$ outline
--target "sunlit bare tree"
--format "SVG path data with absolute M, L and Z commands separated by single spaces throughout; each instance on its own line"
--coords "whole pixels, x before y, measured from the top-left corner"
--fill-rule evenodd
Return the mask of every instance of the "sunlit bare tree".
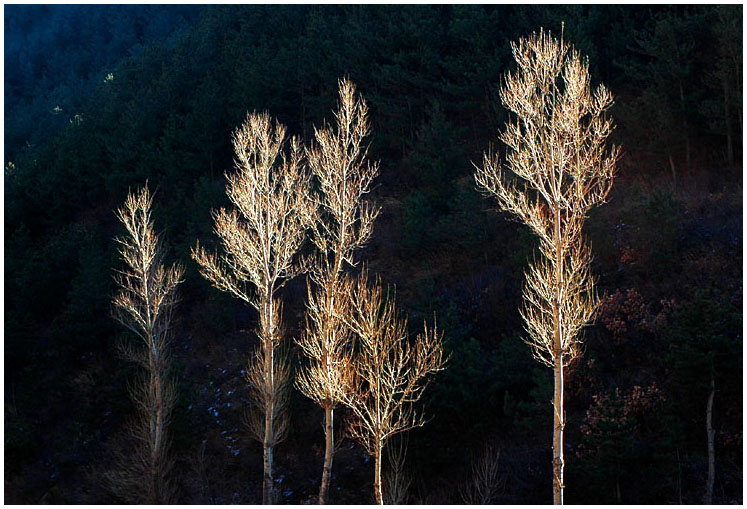
M 336 113 L 336 128 L 327 127 L 315 130 L 316 145 L 306 151 L 310 168 L 319 185 L 319 216 L 314 225 L 313 241 L 318 251 L 310 274 L 316 289 L 309 288 L 309 299 L 305 333 L 298 342 L 309 362 L 298 374 L 296 386 L 324 410 L 325 454 L 318 501 L 321 505 L 327 501 L 330 476 L 334 452 L 334 410 L 344 400 L 343 395 L 352 367 L 349 347 L 351 336 L 349 329 L 339 317 L 347 315 L 349 299 L 341 293 L 345 287 L 342 281 L 346 267 L 354 265 L 354 251 L 363 246 L 370 237 L 374 220 L 378 212 L 363 199 L 378 171 L 378 164 L 368 162 L 364 140 L 370 133 L 366 102 L 355 93 L 355 87 L 349 80 L 340 80 L 339 85 L 340 104 Z
M 617 146 L 607 151 L 605 143 L 614 126 L 605 113 L 614 101 L 612 95 L 602 84 L 591 90 L 587 60 L 569 45 L 542 30 L 511 46 L 519 69 L 507 75 L 501 90 L 502 103 L 513 115 L 500 137 L 507 147 L 507 167 L 517 178 L 512 180 L 504 176 L 497 155 L 486 154 L 482 167 L 477 167 L 476 180 L 479 188 L 497 199 L 501 208 L 517 216 L 539 237 L 541 257 L 531 264 L 526 276 L 522 314 L 528 334 L 527 341 L 537 359 L 554 369 L 554 424 L 553 445 L 554 503 L 563 503 L 563 430 L 566 422 L 563 404 L 563 369 L 578 355 L 581 329 L 593 316 L 597 303 L 589 270 L 591 255 L 583 240 L 582 229 L 588 210 L 605 201 L 611 187 L 620 150 Z
M 364 446 L 375 462 L 374 483 L 375 498 L 378 504 L 383 504 L 381 467 L 383 451 L 389 439 L 396 434 L 424 425 L 425 421 L 423 412 L 414 408 L 414 404 L 420 399 L 429 381 L 429 375 L 443 369 L 446 361 L 443 355 L 442 336 L 435 327 L 427 328 L 411 342 L 407 332 L 407 320 L 402 318 L 397 311 L 394 299 L 385 295 L 380 280 L 369 286 L 367 273 L 364 269 L 358 278 L 348 280 L 349 289 L 345 293 L 352 296 L 350 313 L 345 319 L 356 335 L 356 351 L 354 357 L 354 375 L 350 389 L 344 393 L 345 403 L 353 411 L 350 426 L 351 436 Z
M 247 377 L 258 412 L 250 421 L 250 429 L 264 447 L 263 503 L 272 504 L 273 480 L 272 474 L 274 446 L 285 438 L 288 423 L 286 410 L 289 370 L 287 359 L 280 349 L 283 337 L 281 322 L 282 306 L 276 292 L 290 279 L 303 270 L 297 255 L 315 215 L 315 205 L 310 198 L 310 178 L 303 170 L 301 147 L 295 138 L 291 139 L 289 152 L 284 151 L 285 127 L 271 121 L 269 115 L 253 113 L 247 116 L 243 125 L 235 131 L 233 138 L 237 171 L 228 175 L 227 193 L 235 208 L 229 211 L 222 209 L 214 213 L 215 224 L 214 231 L 223 245 L 223 254 L 208 253 L 198 245 L 191 253 L 201 268 L 201 273 L 216 287 L 233 295 L 256 309 L 259 314 L 258 336 L 261 346 L 249 360 Z
M 171 463 L 168 454 L 168 424 L 175 401 L 174 385 L 167 373 L 169 366 L 172 311 L 177 301 L 176 286 L 181 282 L 183 267 L 178 263 L 166 269 L 163 264 L 165 252 L 154 229 L 151 214 L 152 198 L 146 186 L 137 193 L 130 193 L 123 207 L 117 211 L 117 216 L 125 227 L 127 234 L 117 239 L 120 254 L 126 267 L 114 276 L 119 288 L 113 297 L 113 316 L 142 340 L 141 347 L 131 347 L 124 343 L 122 349 L 126 358 L 136 361 L 143 369 L 143 373 L 129 389 L 140 415 L 133 428 L 136 448 L 130 460 L 124 464 L 124 470 L 115 477 L 120 491 L 127 491 L 140 501 L 150 503 L 167 503 L 171 501 L 172 492 L 167 476 Z

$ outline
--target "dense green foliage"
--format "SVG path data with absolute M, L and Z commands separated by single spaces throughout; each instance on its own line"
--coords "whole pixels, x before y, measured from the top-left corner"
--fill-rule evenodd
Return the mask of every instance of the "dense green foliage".
M 471 167 L 507 120 L 497 95 L 502 75 L 513 67 L 509 43 L 544 26 L 575 44 L 590 60 L 592 79 L 610 87 L 617 99 L 612 111 L 625 152 L 610 203 L 594 211 L 587 225 L 603 304 L 596 324 L 587 329 L 585 355 L 570 368 L 567 395 L 567 502 L 572 503 L 699 503 L 703 498 L 707 473 L 705 413 L 711 373 L 715 375 L 716 503 L 742 502 L 742 167 L 742 74 L 742 6 L 271 6 L 5 6 L 5 490 L 8 503 L 117 503 L 102 477 L 121 448 L 123 424 L 134 414 L 125 391 L 134 369 L 116 356 L 115 341 L 123 333 L 109 317 L 119 227 L 113 212 L 129 191 L 148 181 L 155 192 L 155 221 L 172 247 L 168 259 L 188 260 L 190 246 L 212 238 L 210 210 L 226 205 L 223 172 L 232 168 L 231 133 L 249 111 L 267 110 L 306 141 L 315 126 L 331 120 L 339 77 L 348 76 L 369 101 L 374 132 L 369 154 L 382 163 L 374 199 L 383 209 L 363 258 L 396 292 L 415 329 L 436 313 L 452 360 L 425 394 L 429 424 L 410 434 L 406 467 L 414 479 L 409 502 L 460 502 L 458 489 L 487 441 L 499 445 L 505 486 L 495 503 L 547 503 L 550 499 L 551 379 L 522 342 L 519 308 L 523 270 L 535 244 L 527 230 L 493 211 L 475 189 Z M 247 392 L 240 371 L 254 342 L 252 313 L 207 284 L 188 261 L 175 344 L 180 399 L 173 424 L 175 471 L 181 502 L 257 502 L 260 492 L 261 450 L 248 439 L 241 420 Z M 277 451 L 281 500 L 295 504 L 317 492 L 322 417 L 312 403 L 295 394 L 291 403 L 292 436 Z M 347 441 L 335 460 L 331 502 L 367 502 L 370 463 Z M 301 327 L 306 285 L 300 278 L 285 289 L 286 320 L 292 336 Z

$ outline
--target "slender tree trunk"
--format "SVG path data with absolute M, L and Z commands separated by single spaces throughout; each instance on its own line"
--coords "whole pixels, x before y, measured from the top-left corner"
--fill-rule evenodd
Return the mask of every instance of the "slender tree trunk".
M 384 505 L 381 478 L 381 470 L 382 452 L 383 448 L 380 443 L 377 448 L 377 451 L 375 459 L 375 471 L 374 488 L 376 499 L 377 505 Z
M 155 407 L 153 440 L 151 460 L 152 496 L 155 503 L 162 503 L 166 501 L 161 500 L 160 485 L 160 456 L 163 430 L 163 416 L 162 393 L 160 373 L 157 372 L 159 366 L 155 365 L 156 371 L 154 378 L 154 389 Z
M 553 494 L 554 504 L 563 505 L 563 493 L 564 487 L 563 474 L 564 467 L 563 444 L 564 415 L 563 372 L 563 355 L 561 325 L 562 321 L 560 306 L 563 268 L 563 256 L 561 248 L 561 226 L 560 211 L 556 210 L 555 214 L 556 278 L 557 294 L 553 305 L 554 323 L 555 360 L 554 365 L 554 395 L 553 399 L 554 417 L 553 446 Z
M 678 474 L 677 481 L 677 485 L 678 497 L 679 505 L 683 505 L 682 498 L 681 474 L 681 464 L 679 452 L 679 448 L 676 449 L 677 457 Z
M 319 494 L 319 504 L 326 504 L 327 500 L 330 477 L 334 453 L 334 443 L 333 422 L 334 410 L 330 402 L 325 402 L 325 438 L 326 444 L 323 471 Z
M 707 406 L 706 422 L 708 446 L 708 473 L 706 499 L 706 504 L 712 504 L 715 475 L 715 446 L 714 442 L 715 434 L 712 424 L 713 403 L 715 394 L 715 382 L 713 374 L 711 376 L 711 383 Z
M 554 504 L 559 505 L 563 505 L 563 498 L 564 482 L 563 478 L 564 472 L 563 440 L 564 420 L 563 395 L 563 374 L 562 357 L 555 360 L 554 375 L 554 397 L 553 401 L 554 413 L 553 454 L 553 474 L 554 478 L 553 483 Z
M 676 191 L 676 167 L 671 152 L 668 156 L 671 171 L 673 180 L 673 191 Z
M 267 505 L 272 503 L 273 480 L 272 478 L 273 456 L 274 432 L 274 394 L 275 390 L 273 337 L 274 331 L 271 324 L 272 314 L 272 298 L 270 293 L 265 305 L 267 319 L 265 323 L 269 324 L 270 330 L 265 332 L 266 336 L 263 340 L 265 351 L 265 375 L 267 378 L 266 384 L 267 390 L 265 396 L 265 431 L 263 443 L 264 469 L 263 482 L 263 504 Z
M 264 476 L 263 474 L 263 505 L 272 504 L 272 497 L 273 481 L 272 477 L 273 455 L 273 409 L 274 403 L 271 396 L 267 395 L 268 400 L 265 406 L 265 434 L 263 442 Z
M 743 88 L 742 77 L 743 75 L 741 66 L 739 65 L 742 60 L 740 56 L 734 60 L 736 81 L 735 86 L 735 92 L 739 98 L 741 95 Z M 741 145 L 743 130 L 743 111 L 742 100 L 736 100 L 735 104 L 737 111 L 737 115 L 739 123 L 740 145 Z
M 149 331 L 148 335 L 149 345 L 149 356 L 150 384 L 149 389 L 151 401 L 151 406 L 149 418 L 150 440 L 150 468 L 149 491 L 149 503 L 154 504 L 162 503 L 160 490 L 161 446 L 163 434 L 163 411 L 162 384 L 158 351 L 155 345 L 155 339 Z
M 271 444 L 269 442 L 268 438 L 271 433 L 271 426 L 270 419 L 266 417 L 266 425 L 265 429 L 266 437 L 263 446 L 264 465 L 263 488 L 263 504 L 268 505 L 272 504 L 272 472 L 273 452 Z
M 334 414 L 333 403 L 329 398 L 325 403 L 324 407 L 325 413 L 325 453 L 322 478 L 319 494 L 319 504 L 326 504 L 328 501 L 328 493 L 334 454 Z M 334 289 L 336 288 L 339 275 L 342 273 L 343 257 L 341 253 L 341 249 L 338 245 L 335 256 L 333 279 L 326 289 L 330 305 L 328 318 L 331 320 L 335 313 L 335 298 Z M 330 357 L 324 346 L 324 351 L 323 355 L 325 366 L 329 370 Z M 340 243 L 344 242 L 344 225 L 342 225 L 343 237 Z
M 724 115 L 726 132 L 727 142 L 727 159 L 730 167 L 734 167 L 733 143 L 731 118 L 729 104 L 730 100 L 728 79 L 725 75 L 722 80 L 724 93 Z
M 688 171 L 691 167 L 691 147 L 690 140 L 688 123 L 686 117 L 686 111 L 684 93 L 682 82 L 679 82 L 679 89 L 680 99 L 683 117 L 683 122 L 685 142 L 686 168 Z
M 619 476 L 616 476 L 616 500 L 617 504 L 622 504 L 621 495 L 620 481 Z

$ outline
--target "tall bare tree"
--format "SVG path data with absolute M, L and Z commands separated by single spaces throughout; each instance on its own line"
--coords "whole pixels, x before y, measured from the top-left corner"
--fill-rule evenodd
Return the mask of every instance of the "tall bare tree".
M 339 294 L 345 288 L 342 281 L 346 267 L 354 265 L 354 251 L 364 245 L 371 235 L 373 222 L 378 212 L 363 199 L 378 171 L 378 164 L 367 161 L 364 140 L 370 133 L 366 103 L 360 96 L 356 97 L 355 86 L 348 80 L 340 80 L 339 85 L 340 104 L 336 113 L 336 130 L 329 127 L 315 130 L 316 145 L 306 151 L 309 165 L 319 184 L 319 218 L 314 224 L 313 241 L 319 252 L 311 271 L 311 277 L 316 287 L 313 292 L 310 287 L 306 331 L 298 343 L 309 360 L 309 364 L 298 373 L 296 386 L 308 397 L 324 409 L 325 453 L 318 501 L 322 504 L 326 503 L 334 452 L 334 410 L 343 400 L 343 392 L 352 368 L 349 345 L 352 334 L 340 317 L 347 313 L 346 304 L 349 300 Z
M 250 428 L 256 439 L 262 442 L 264 458 L 263 503 L 272 504 L 273 479 L 272 475 L 274 446 L 285 438 L 288 423 L 286 410 L 289 370 L 287 358 L 280 348 L 283 337 L 281 323 L 282 305 L 276 293 L 284 284 L 302 270 L 297 254 L 315 215 L 315 205 L 310 198 L 310 177 L 303 171 L 301 145 L 293 137 L 288 154 L 283 148 L 285 141 L 285 127 L 271 121 L 268 113 L 249 115 L 233 135 L 237 172 L 227 175 L 227 193 L 235 208 L 229 211 L 222 209 L 214 213 L 215 224 L 214 231 L 222 243 L 224 254 L 208 253 L 198 245 L 191 253 L 200 266 L 202 275 L 215 286 L 252 306 L 259 314 L 258 336 L 260 341 L 260 348 L 249 361 L 247 376 L 256 406 L 259 410 L 250 421 Z
M 500 138 L 508 148 L 507 167 L 518 179 L 506 179 L 497 156 L 486 153 L 482 167 L 476 167 L 476 183 L 481 190 L 497 199 L 501 208 L 515 215 L 539 237 L 541 257 L 530 265 L 524 290 L 524 304 L 521 312 L 528 335 L 526 341 L 539 361 L 554 369 L 554 426 L 553 441 L 554 503 L 563 504 L 563 431 L 565 424 L 563 389 L 564 368 L 579 355 L 580 329 L 593 318 L 597 304 L 589 271 L 590 251 L 583 241 L 582 230 L 588 210 L 604 202 L 611 188 L 620 151 L 618 146 L 606 151 L 606 140 L 614 127 L 606 112 L 613 102 L 612 94 L 601 84 L 592 93 L 587 60 L 569 45 L 541 30 L 511 46 L 519 69 L 507 75 L 500 94 L 503 104 L 513 115 Z
M 443 356 L 442 336 L 435 328 L 424 327 L 424 331 L 411 344 L 407 331 L 407 320 L 400 317 L 393 298 L 387 298 L 383 292 L 381 282 L 377 279 L 373 285 L 369 285 L 367 273 L 364 269 L 358 279 L 348 279 L 347 284 L 349 288 L 345 293 L 351 296 L 350 313 L 345 319 L 356 335 L 356 351 L 354 358 L 354 373 L 350 389 L 344 393 L 345 404 L 351 408 L 353 417 L 350 424 L 350 433 L 375 460 L 374 485 L 375 497 L 378 504 L 383 504 L 381 467 L 383 451 L 389 439 L 396 434 L 424 425 L 425 421 L 424 414 L 414 408 L 414 404 L 420 399 L 429 381 L 428 375 L 443 369 L 446 361 Z
M 122 346 L 125 356 L 141 365 L 144 373 L 131 388 L 131 395 L 138 408 L 140 416 L 133 430 L 137 444 L 134 459 L 118 477 L 118 483 L 146 503 L 169 503 L 171 495 L 167 474 L 171 464 L 168 454 L 168 424 L 175 401 L 174 385 L 167 372 L 169 367 L 172 311 L 177 301 L 176 287 L 181 281 L 184 269 L 180 263 L 165 269 L 163 262 L 165 252 L 157 235 L 154 231 L 151 216 L 152 198 L 146 185 L 137 194 L 130 193 L 123 207 L 117 211 L 117 216 L 125 227 L 127 234 L 117 239 L 120 254 L 126 269 L 117 272 L 115 279 L 119 287 L 113 298 L 113 317 L 138 336 L 143 343 L 140 348 Z

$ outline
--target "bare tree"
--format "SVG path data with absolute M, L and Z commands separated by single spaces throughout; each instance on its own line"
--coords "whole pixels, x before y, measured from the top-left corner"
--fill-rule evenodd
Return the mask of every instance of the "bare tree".
M 429 381 L 428 375 L 443 369 L 446 361 L 443 356 L 442 337 L 435 328 L 424 327 L 424 332 L 418 335 L 412 344 L 409 340 L 407 330 L 407 320 L 400 317 L 393 298 L 386 298 L 379 279 L 369 286 L 367 273 L 364 269 L 357 280 L 348 280 L 349 289 L 345 293 L 352 296 L 350 314 L 345 319 L 355 333 L 357 351 L 354 358 L 354 374 L 350 389 L 344 393 L 345 403 L 352 411 L 350 434 L 359 442 L 375 460 L 374 488 L 377 504 L 383 504 L 381 473 L 382 453 L 389 439 L 396 434 L 424 425 L 425 421 L 424 414 L 414 408 L 414 404 L 420 399 Z
M 472 463 L 471 474 L 466 484 L 460 487 L 460 494 L 464 503 L 470 505 L 487 505 L 493 503 L 494 496 L 497 496 L 502 489 L 505 481 L 500 474 L 499 469 L 499 465 L 500 451 L 495 449 L 490 445 L 486 445 L 480 457 Z
M 383 494 L 386 505 L 405 505 L 407 502 L 409 489 L 412 482 L 411 478 L 406 472 L 404 468 L 408 445 L 406 438 L 401 438 L 391 445 L 387 452 L 387 456 L 389 467 L 384 475 L 383 482 Z
M 281 324 L 282 306 L 276 294 L 283 285 L 302 270 L 297 254 L 315 214 L 315 206 L 310 199 L 310 178 L 303 170 L 301 148 L 295 137 L 291 140 L 289 154 L 284 151 L 285 127 L 271 121 L 267 113 L 247 115 L 244 124 L 235 131 L 233 138 L 237 171 L 227 175 L 227 193 L 235 208 L 230 211 L 222 209 L 214 213 L 215 224 L 214 231 L 221 241 L 224 251 L 222 255 L 207 252 L 198 245 L 191 253 L 200 266 L 202 275 L 215 286 L 252 306 L 259 314 L 258 336 L 261 346 L 248 363 L 247 378 L 260 416 L 250 420 L 250 428 L 256 439 L 262 442 L 264 458 L 263 503 L 272 504 L 273 479 L 272 475 L 274 446 L 285 438 L 288 423 L 286 409 L 289 372 L 287 357 L 279 350 L 283 337 Z
M 591 320 L 597 305 L 589 270 L 590 252 L 582 237 L 582 229 L 588 210 L 605 201 L 611 187 L 620 150 L 617 146 L 606 152 L 605 143 L 614 126 L 605 113 L 613 102 L 612 94 L 601 84 L 592 93 L 587 62 L 575 49 L 541 30 L 511 46 L 519 69 L 507 75 L 501 93 L 503 105 L 514 115 L 499 138 L 508 146 L 507 166 L 520 182 L 505 179 L 498 157 L 486 153 L 482 167 L 476 167 L 476 183 L 481 190 L 497 199 L 501 208 L 517 216 L 539 237 L 541 258 L 530 265 L 524 290 L 524 305 L 521 312 L 528 334 L 527 341 L 539 361 L 554 369 L 554 424 L 553 445 L 554 503 L 563 503 L 563 430 L 566 422 L 563 404 L 563 370 L 579 353 L 581 328 Z
M 137 406 L 140 416 L 133 429 L 136 446 L 134 461 L 128 462 L 117 483 L 139 499 L 148 503 L 168 503 L 172 495 L 167 477 L 171 462 L 168 455 L 168 424 L 175 401 L 174 385 L 167 373 L 169 367 L 172 311 L 177 299 L 175 290 L 183 275 L 183 266 L 179 263 L 165 269 L 163 262 L 165 252 L 153 227 L 151 216 L 152 199 L 147 185 L 136 194 L 129 194 L 123 207 L 116 212 L 127 232 L 126 236 L 116 239 L 120 246 L 119 251 L 126 268 L 114 275 L 119 288 L 113 297 L 113 317 L 142 339 L 142 347 L 138 348 L 123 345 L 122 350 L 126 358 L 136 361 L 143 369 L 143 375 L 130 387 L 131 397 Z
M 326 503 L 334 452 L 334 410 L 344 400 L 343 393 L 352 368 L 349 345 L 351 338 L 351 332 L 340 317 L 346 315 L 348 299 L 340 293 L 344 287 L 342 280 L 346 266 L 354 265 L 354 251 L 364 245 L 371 235 L 373 222 L 378 212 L 363 199 L 378 171 L 378 165 L 367 161 L 363 142 L 370 132 L 366 102 L 355 94 L 355 87 L 349 80 L 340 80 L 339 85 L 340 105 L 335 115 L 337 123 L 335 131 L 328 127 L 315 130 L 316 145 L 306 152 L 311 171 L 318 181 L 320 190 L 318 219 L 314 224 L 313 241 L 319 252 L 311 271 L 311 277 L 316 287 L 313 292 L 309 287 L 309 299 L 305 333 L 298 342 L 310 363 L 299 372 L 296 383 L 299 390 L 324 409 L 325 455 L 318 500 L 320 504 Z

